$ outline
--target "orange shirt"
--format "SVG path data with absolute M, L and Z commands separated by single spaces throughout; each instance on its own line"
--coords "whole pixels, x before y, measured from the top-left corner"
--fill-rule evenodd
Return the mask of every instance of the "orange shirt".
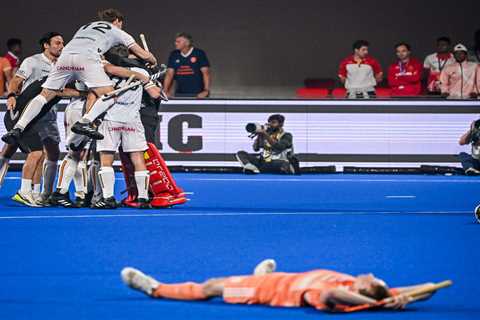
M 9 62 L 6 58 L 2 57 L 0 57 L 0 96 L 2 96 L 5 94 L 6 88 L 6 80 L 5 73 L 11 72 L 11 66 Z
M 322 310 L 328 309 L 327 304 L 328 294 L 334 289 L 341 287 L 351 288 L 355 279 L 353 276 L 332 271 L 326 270 L 315 270 L 310 272 L 300 273 L 274 273 L 261 276 L 245 276 L 231 277 L 226 280 L 225 284 L 223 297 L 225 302 L 237 304 L 261 304 L 280 307 L 299 307 L 307 305 L 303 297 L 308 293 L 312 303 L 315 308 Z

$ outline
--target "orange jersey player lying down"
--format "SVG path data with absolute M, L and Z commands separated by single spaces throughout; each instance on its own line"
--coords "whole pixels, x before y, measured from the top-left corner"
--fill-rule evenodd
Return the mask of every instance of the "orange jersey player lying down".
M 191 282 L 175 284 L 168 284 L 162 283 L 134 268 L 124 268 L 121 273 L 122 279 L 129 287 L 140 291 L 153 298 L 159 298 L 179 300 L 205 300 L 215 297 L 222 297 L 226 303 L 239 304 L 258 304 L 276 307 L 312 307 L 320 310 L 336 312 L 350 312 L 371 309 L 354 306 L 372 306 L 379 301 L 390 297 L 389 303 L 382 305 L 381 308 L 388 309 L 401 309 L 410 303 L 430 298 L 433 292 L 417 295 L 413 298 L 407 294 L 434 285 L 429 283 L 414 286 L 390 289 L 382 280 L 375 278 L 372 274 L 355 276 L 327 270 L 317 270 L 300 273 L 287 273 L 275 272 L 276 264 L 274 260 L 265 260 L 256 267 L 253 275 L 228 277 L 211 279 L 203 283 L 197 283 Z

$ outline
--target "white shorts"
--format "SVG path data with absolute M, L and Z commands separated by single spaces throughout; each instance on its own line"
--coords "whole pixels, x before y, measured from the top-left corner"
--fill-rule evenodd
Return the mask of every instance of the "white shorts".
M 121 145 L 124 152 L 128 153 L 133 152 L 142 152 L 148 149 L 143 125 L 139 117 L 136 120 L 128 123 L 116 122 L 117 121 L 104 120 L 100 126 L 98 132 L 104 135 L 104 140 L 97 140 L 97 152 L 105 151 L 116 152 Z
M 47 89 L 56 90 L 63 90 L 68 83 L 74 80 L 82 81 L 89 89 L 93 88 L 113 86 L 113 83 L 104 70 L 104 67 L 99 56 L 97 57 L 93 55 L 83 54 L 64 53 L 59 58 L 53 70 L 51 71 L 42 87 Z

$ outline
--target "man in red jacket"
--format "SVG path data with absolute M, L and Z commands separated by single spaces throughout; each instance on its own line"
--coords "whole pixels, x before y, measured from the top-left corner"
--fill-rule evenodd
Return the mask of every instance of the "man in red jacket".
M 422 64 L 416 59 L 411 57 L 411 46 L 406 43 L 400 43 L 395 46 L 396 54 L 398 61 L 390 66 L 388 72 L 388 80 L 389 84 L 392 89 L 392 96 L 413 96 L 420 95 L 422 90 L 421 84 L 421 80 L 423 68 Z

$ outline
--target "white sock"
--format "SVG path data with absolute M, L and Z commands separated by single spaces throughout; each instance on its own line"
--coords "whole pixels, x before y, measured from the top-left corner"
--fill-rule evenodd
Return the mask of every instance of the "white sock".
M 32 192 L 32 180 L 30 179 L 23 179 L 22 177 L 21 182 L 21 186 L 20 191 L 24 193 L 27 193 Z
M 46 159 L 45 160 L 43 164 L 43 175 L 42 173 L 43 181 L 43 186 L 42 193 L 45 195 L 50 195 L 53 191 L 54 186 L 55 184 L 55 180 L 57 168 L 57 161 L 53 161 Z
M 41 190 L 41 184 L 33 184 L 33 193 L 36 194 L 40 194 Z
M 86 162 L 84 161 L 80 161 L 77 166 L 77 169 L 74 176 L 75 194 L 75 196 L 83 199 L 85 196 L 86 191 L 87 187 L 87 173 Z
M 22 130 L 24 130 L 27 126 L 35 117 L 39 115 L 43 107 L 47 102 L 46 98 L 41 95 L 37 95 L 34 99 L 33 98 L 24 110 L 20 118 L 14 128 L 18 128 Z
M 114 190 L 115 176 L 114 169 L 111 167 L 101 167 L 101 169 L 99 173 L 100 182 L 102 187 L 103 197 L 106 199 L 114 196 Z
M 138 198 L 145 199 L 149 199 L 148 193 L 149 185 L 149 172 L 147 171 L 135 171 L 134 176 L 135 174 L 135 179 L 137 187 L 138 193 Z
M 57 189 L 60 193 L 64 194 L 68 193 L 71 182 L 77 170 L 78 162 L 74 159 L 68 155 L 67 155 L 62 162 L 59 168 L 58 176 L 59 176 L 57 184 Z
M 90 123 L 92 122 L 102 114 L 108 110 L 115 102 L 114 99 L 109 99 L 105 101 L 103 101 L 100 97 L 93 105 L 89 112 L 84 115 L 80 121 L 80 122 L 85 123 Z

